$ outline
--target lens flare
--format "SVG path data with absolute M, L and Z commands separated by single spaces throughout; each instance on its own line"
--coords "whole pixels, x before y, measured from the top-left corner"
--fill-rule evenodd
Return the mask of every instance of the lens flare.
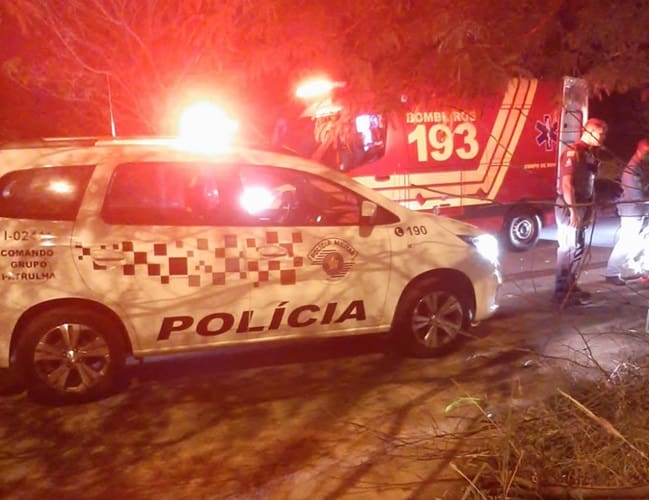
M 178 140 L 183 148 L 195 152 L 224 152 L 231 146 L 239 124 L 224 112 L 225 111 L 215 104 L 207 101 L 201 101 L 191 105 L 182 113 L 179 123 Z

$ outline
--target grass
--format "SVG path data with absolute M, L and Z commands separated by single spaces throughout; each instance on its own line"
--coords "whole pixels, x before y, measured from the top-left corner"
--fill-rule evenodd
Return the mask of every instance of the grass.
M 567 371 L 562 377 L 564 384 L 548 399 L 525 406 L 510 405 L 499 420 L 493 418 L 493 414 L 484 412 L 481 420 L 476 423 L 477 432 L 472 435 L 477 453 L 469 454 L 455 465 L 469 483 L 466 498 L 649 498 L 649 363 L 645 361 L 621 363 L 612 373 L 592 379 L 574 379 Z

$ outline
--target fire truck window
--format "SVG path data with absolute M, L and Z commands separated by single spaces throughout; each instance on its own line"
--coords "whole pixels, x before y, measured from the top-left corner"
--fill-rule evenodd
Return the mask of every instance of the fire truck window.
M 348 171 L 379 159 L 385 152 L 385 141 L 386 131 L 382 116 L 375 114 L 362 114 L 355 117 L 353 121 L 346 126 L 342 126 L 335 143 L 337 166 L 341 171 Z
M 109 186 L 102 211 L 102 216 L 106 222 L 113 224 L 138 225 L 169 225 L 173 226 L 232 225 L 234 219 L 230 211 L 233 205 L 224 202 L 232 188 L 215 175 L 216 170 L 196 164 L 181 164 L 148 162 L 124 164 L 118 166 L 115 170 Z
M 309 158 L 337 170 L 348 171 L 381 158 L 385 154 L 387 131 L 386 122 L 382 114 L 362 114 L 351 118 L 340 113 L 331 113 L 313 115 L 303 114 L 296 118 L 290 119 L 283 118 L 277 121 L 273 134 L 273 145 L 284 151 L 289 151 L 300 156 Z

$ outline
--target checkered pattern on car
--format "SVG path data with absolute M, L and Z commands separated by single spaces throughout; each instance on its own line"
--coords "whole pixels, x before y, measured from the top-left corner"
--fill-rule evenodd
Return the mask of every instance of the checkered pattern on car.
M 143 277 L 157 277 L 163 285 L 169 284 L 172 277 L 187 277 L 187 286 L 194 287 L 213 285 L 223 285 L 239 280 L 251 280 L 256 287 L 263 282 L 275 281 L 285 285 L 295 284 L 297 280 L 297 269 L 305 265 L 304 258 L 295 254 L 295 248 L 302 243 L 301 232 L 292 232 L 281 234 L 277 231 L 268 231 L 262 239 L 244 238 L 241 242 L 238 235 L 230 234 L 222 235 L 212 240 L 205 238 L 178 240 L 172 243 L 154 243 L 130 241 L 99 245 L 95 248 L 120 252 L 124 255 L 125 262 L 120 265 L 123 276 Z M 91 247 L 78 244 L 74 247 L 78 261 L 92 263 L 93 271 L 104 271 L 110 268 L 94 261 L 91 256 Z M 286 256 L 279 258 L 262 259 L 257 257 L 256 249 L 266 245 L 274 245 L 286 249 Z M 241 252 L 245 249 L 245 254 L 255 258 L 244 258 Z

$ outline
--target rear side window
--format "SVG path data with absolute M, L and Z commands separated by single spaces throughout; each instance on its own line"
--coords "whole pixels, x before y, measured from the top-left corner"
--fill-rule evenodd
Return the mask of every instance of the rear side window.
M 73 221 L 76 217 L 86 188 L 93 171 L 94 167 L 89 165 L 80 166 L 42 167 L 10 172 L 0 178 L 0 217 L 23 219 L 62 221 Z
M 128 225 L 166 225 L 177 226 L 222 225 L 234 224 L 236 220 L 229 210 L 234 203 L 227 202 L 233 191 L 226 185 L 227 170 L 206 164 L 178 163 L 162 163 L 149 162 L 122 164 L 116 167 L 102 209 L 102 216 L 106 223 Z

